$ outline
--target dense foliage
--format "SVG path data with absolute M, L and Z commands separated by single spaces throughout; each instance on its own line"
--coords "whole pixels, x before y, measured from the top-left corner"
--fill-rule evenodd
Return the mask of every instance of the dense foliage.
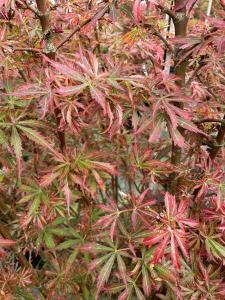
M 0 299 L 71 299 L 84 300 L 101 299 L 138 300 L 146 299 L 225 300 L 225 163 L 225 54 L 225 0 L 151 0 L 147 1 L 135 0 L 64 0 L 58 1 L 0 0 L 0 256 Z

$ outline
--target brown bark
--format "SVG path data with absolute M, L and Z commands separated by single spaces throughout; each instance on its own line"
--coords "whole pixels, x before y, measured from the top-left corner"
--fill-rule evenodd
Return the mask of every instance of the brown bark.
M 38 10 L 39 14 L 38 15 L 46 43 L 46 47 L 45 47 L 44 51 L 47 56 L 52 59 L 55 59 L 55 55 L 56 49 L 53 44 L 51 39 L 50 20 L 47 4 L 46 0 L 36 0 Z M 62 131 L 58 130 L 57 135 L 58 133 L 58 139 L 60 144 L 60 148 L 62 152 L 64 152 L 66 147 L 65 139 L 65 135 L 64 131 Z M 54 112 L 57 126 L 59 126 L 60 118 L 60 110 L 56 107 Z
M 187 33 L 188 18 L 186 14 L 186 8 L 185 6 L 176 12 L 176 16 L 175 20 L 173 17 L 173 19 L 175 30 L 175 36 L 178 37 L 185 37 Z M 181 53 L 179 48 L 178 47 L 175 51 L 174 61 L 175 67 L 175 75 L 180 78 L 175 82 L 182 88 L 185 86 L 186 71 L 188 63 L 188 62 L 189 61 L 185 60 L 178 64 L 178 63 L 180 59 L 180 53 Z M 182 149 L 172 143 L 171 163 L 175 165 L 179 165 L 181 160 L 182 153 Z M 167 189 L 173 194 L 175 193 L 177 185 L 176 177 L 176 173 L 173 173 L 169 176 Z M 183 1 L 181 0 L 176 0 L 175 3 L 175 7 L 180 7 Z M 183 104 L 175 104 L 181 108 L 183 108 Z M 183 131 L 182 128 L 178 128 L 182 135 Z
M 48 13 L 46 0 L 36 0 L 37 7 L 39 12 L 40 12 L 39 17 L 39 18 L 41 25 L 43 33 L 45 34 L 49 31 L 50 23 L 49 15 Z
M 209 151 L 209 155 L 212 161 L 213 160 L 216 158 L 216 157 L 220 149 L 223 145 L 225 137 L 225 123 L 221 123 L 223 124 L 221 125 L 216 138 L 216 143 L 214 147 Z M 225 121 L 225 114 L 223 120 Z

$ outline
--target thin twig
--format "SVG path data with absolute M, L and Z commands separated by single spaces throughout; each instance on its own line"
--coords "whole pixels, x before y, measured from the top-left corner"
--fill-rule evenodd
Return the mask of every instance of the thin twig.
M 200 64 L 194 71 L 192 75 L 188 80 L 186 83 L 186 86 L 188 86 L 195 77 L 195 75 L 196 77 L 198 73 L 203 66 L 205 66 L 205 64 Z
M 172 54 L 174 54 L 174 50 L 173 48 L 168 42 L 158 31 L 154 31 L 153 34 L 159 38 L 165 45 Z
M 91 17 L 84 21 L 79 25 L 63 40 L 56 46 L 57 51 L 60 48 L 67 42 L 79 31 L 86 25 L 89 23 L 98 16 L 98 19 L 102 18 L 108 10 L 109 8 L 109 4 L 107 4 L 103 9 L 98 12 L 92 17 Z

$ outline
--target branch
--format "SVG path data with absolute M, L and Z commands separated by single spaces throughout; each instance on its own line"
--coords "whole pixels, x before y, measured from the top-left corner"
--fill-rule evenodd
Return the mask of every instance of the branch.
M 34 48 L 13 48 L 13 52 L 20 51 L 34 52 L 38 53 L 42 52 L 42 49 Z
M 31 11 L 39 18 L 40 14 L 39 11 L 28 4 L 26 0 L 25 3 L 19 0 L 16 0 L 17 3 L 22 6 L 23 9 L 27 9 Z
M 225 124 L 225 119 L 221 120 L 222 119 L 207 118 L 205 119 L 194 121 L 195 124 L 210 123 L 218 123 Z
M 158 8 L 164 13 L 170 16 L 173 20 L 175 22 L 177 21 L 177 17 L 175 13 L 170 9 L 163 6 L 159 4 L 155 6 L 157 6 L 157 8 Z
M 92 21 L 96 18 L 99 19 L 103 17 L 108 10 L 109 8 L 109 4 L 107 4 L 103 9 L 98 12 L 92 17 L 84 21 L 73 30 L 66 38 L 59 43 L 56 47 L 57 51 L 60 48 L 68 41 L 79 31 L 86 25 Z
M 174 54 L 174 49 L 173 48 L 168 42 L 159 32 L 155 31 L 152 33 L 159 38 L 165 45 L 172 54 Z
M 200 64 L 194 71 L 192 75 L 188 80 L 186 83 L 186 86 L 188 86 L 192 81 L 201 69 L 201 68 L 205 66 L 205 64 Z
M 188 19 L 186 15 L 186 9 L 185 7 L 178 12 L 182 13 L 183 18 L 179 19 L 175 16 L 171 17 L 173 19 L 175 30 L 175 37 L 186 37 L 187 33 Z M 187 69 L 188 59 L 185 59 L 180 65 L 176 66 L 175 67 L 174 73 L 179 79 L 175 81 L 177 82 L 176 83 L 181 89 L 185 87 L 186 71 Z M 172 142 L 171 157 L 171 163 L 176 166 L 180 164 L 182 157 L 182 149 L 178 146 L 173 143 L 175 142 Z M 176 177 L 176 173 L 174 172 L 169 175 L 167 187 L 169 192 L 173 194 L 177 191 L 178 182 Z M 175 60 L 175 63 L 179 56 L 179 48 L 175 48 L 174 62 Z M 183 109 L 183 103 L 174 103 L 176 104 L 173 104 L 181 109 Z M 184 129 L 180 127 L 177 128 L 182 136 L 184 133 Z M 176 6 L 182 1 L 180 0 L 176 0 L 175 2 L 175 6 Z
M 46 1 L 44 0 L 36 0 L 36 2 L 38 10 L 41 13 L 38 16 L 40 21 L 43 33 L 46 34 L 49 30 L 49 21 L 50 23 L 49 16 L 49 12 L 47 10 Z
M 209 154 L 209 155 L 212 161 L 213 160 L 216 158 L 216 157 L 221 147 L 220 146 L 223 146 L 225 137 L 225 116 L 224 114 L 223 123 L 221 125 L 216 138 L 216 145 L 218 145 L 218 147 L 217 147 L 210 149 Z

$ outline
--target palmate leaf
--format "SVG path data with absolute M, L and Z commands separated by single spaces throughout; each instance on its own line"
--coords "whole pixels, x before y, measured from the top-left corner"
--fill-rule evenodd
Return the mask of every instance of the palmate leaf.
M 105 283 L 107 283 L 108 280 L 112 270 L 112 268 L 114 264 L 116 258 L 116 254 L 112 254 L 111 256 L 105 264 L 100 271 L 97 281 L 97 289 L 96 298 L 94 299 L 98 299 L 99 295 L 99 294 Z
M 55 243 L 53 237 L 54 236 L 50 233 L 46 231 L 43 236 L 44 241 L 46 245 L 49 249 L 55 248 Z
M 106 101 L 105 96 L 100 90 L 93 86 L 90 86 L 90 92 L 93 99 L 94 100 L 103 108 L 104 114 L 106 114 Z
M 9 247 L 15 245 L 16 241 L 11 240 L 7 239 L 0 238 L 0 247 Z
M 87 79 L 80 74 L 80 73 L 75 70 L 64 64 L 61 64 L 54 61 L 50 60 L 46 58 L 54 68 L 64 75 L 76 81 L 84 83 L 86 80 Z
M 72 86 L 62 87 L 57 90 L 58 93 L 64 95 L 64 96 L 68 96 L 76 94 L 78 94 L 83 91 L 87 86 L 88 88 L 88 84 L 86 83 L 84 83 L 80 85 Z
M 146 299 L 139 287 L 135 284 L 134 283 L 134 287 L 136 294 L 138 300 L 145 300 Z
M 176 282 L 177 280 L 177 279 L 174 273 L 167 267 L 162 265 L 156 264 L 155 266 L 154 264 L 153 271 L 155 271 L 158 277 L 162 279 L 170 282 Z
M 61 157 L 60 153 L 58 153 L 50 143 L 37 131 L 28 127 L 20 126 L 22 125 L 17 125 L 17 128 L 21 130 L 28 138 L 29 139 L 42 146 L 43 147 L 48 149 L 53 154 L 57 157 Z
M 21 171 L 22 165 L 21 167 L 22 150 L 22 144 L 20 136 L 16 128 L 17 127 L 13 127 L 12 129 L 11 138 L 11 144 L 15 152 L 17 163 L 18 171 L 18 175 L 20 178 L 21 174 L 22 170 Z
M 208 249 L 215 257 L 220 258 L 225 258 L 225 246 L 222 245 L 213 239 L 212 238 L 208 238 L 207 236 L 206 241 L 206 246 Z
M 127 277 L 126 269 L 126 265 L 120 254 L 118 252 L 117 257 L 117 262 L 119 271 L 124 283 L 127 284 L 127 282 L 126 275 Z
M 112 253 L 111 253 L 104 255 L 96 259 L 92 260 L 88 267 L 89 271 L 93 271 L 92 270 L 99 267 L 100 266 L 111 257 Z
M 29 210 L 28 214 L 31 215 L 35 213 L 38 209 L 41 203 L 41 197 L 38 195 L 39 196 L 35 197 L 29 209 Z
M 7 137 L 4 132 L 4 131 L 0 129 L 0 144 L 4 144 L 7 143 Z
M 149 273 L 148 268 L 147 269 L 146 265 L 142 265 L 142 286 L 145 296 L 149 296 L 151 292 L 151 285 Z
M 166 247 L 170 244 L 170 256 L 173 264 L 176 268 L 180 268 L 179 260 L 180 256 L 178 249 L 180 250 L 185 258 L 189 257 L 187 245 L 187 236 L 186 227 L 192 228 L 196 228 L 199 224 L 197 221 L 187 218 L 187 205 L 185 201 L 181 201 L 178 208 L 175 197 L 168 192 L 166 192 L 164 200 L 165 201 L 166 213 L 162 219 L 161 217 L 161 224 L 159 227 L 157 226 L 153 229 L 148 237 L 144 239 L 144 245 L 149 246 L 157 245 L 152 261 L 157 264 L 159 261 L 165 254 Z M 181 228 L 174 227 L 176 223 Z
M 49 200 L 47 193 L 42 189 L 40 187 L 36 182 L 30 180 L 29 185 L 22 184 L 20 187 L 21 192 L 22 191 L 24 195 L 18 202 L 18 204 L 23 204 L 28 202 L 29 208 L 28 215 L 30 216 L 36 213 L 42 203 L 47 204 Z

